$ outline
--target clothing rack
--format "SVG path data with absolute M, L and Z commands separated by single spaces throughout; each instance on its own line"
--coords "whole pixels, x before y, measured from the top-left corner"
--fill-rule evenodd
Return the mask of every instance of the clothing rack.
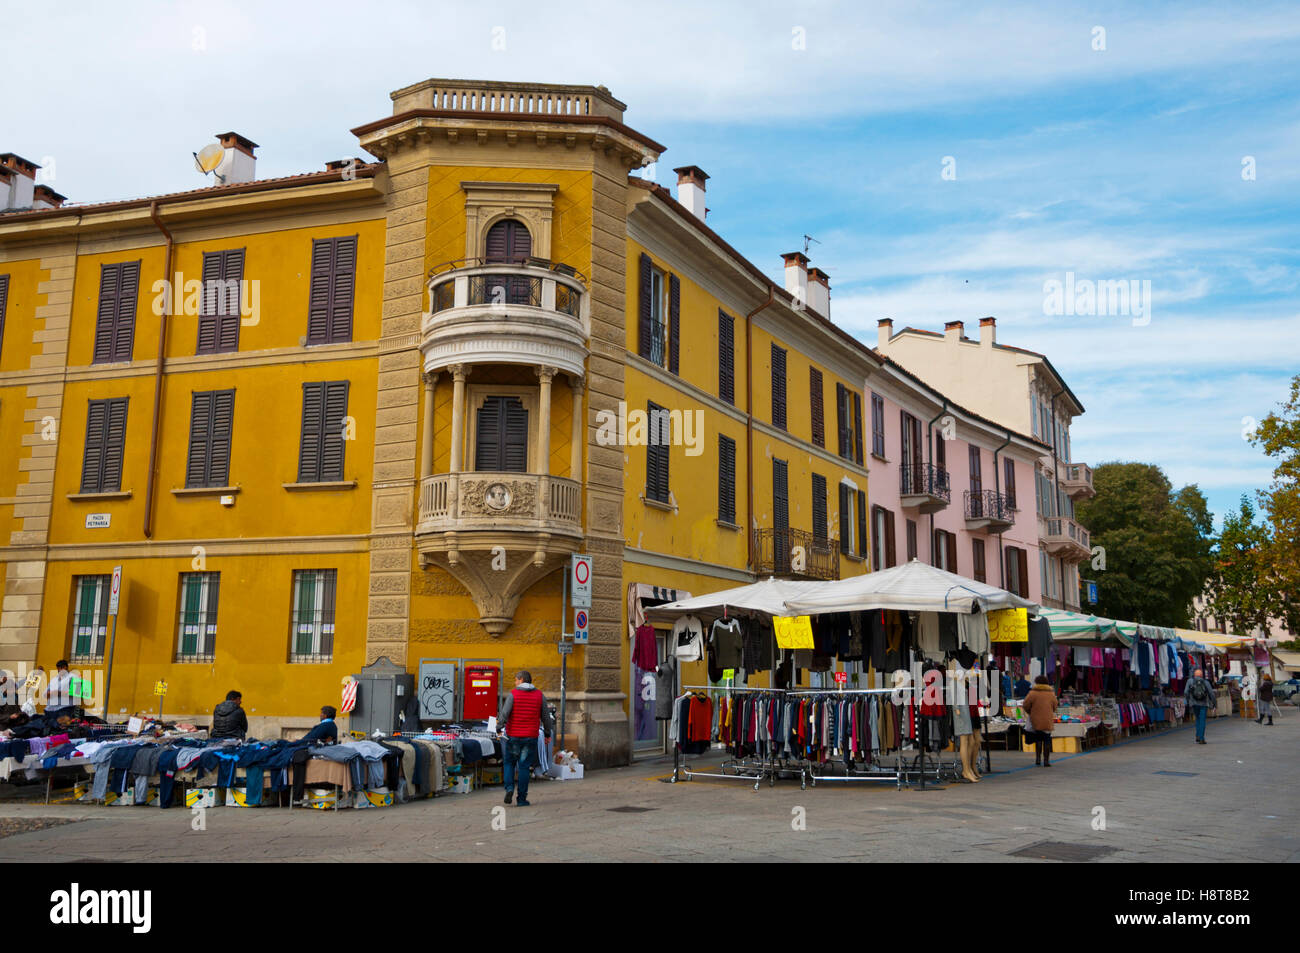
M 774 764 L 761 759 L 727 759 L 720 767 L 721 773 L 700 772 L 692 770 L 689 765 L 682 762 L 680 749 L 674 740 L 674 770 L 669 782 L 689 781 L 696 777 L 704 777 L 731 780 L 754 780 L 754 791 L 759 790 L 763 778 L 768 777 L 770 786 L 775 784 L 776 776 Z M 697 691 L 708 692 L 771 694 L 783 693 L 781 689 L 767 688 L 755 688 L 744 686 L 681 686 L 683 692 Z M 732 767 L 736 773 L 726 774 L 727 767 Z

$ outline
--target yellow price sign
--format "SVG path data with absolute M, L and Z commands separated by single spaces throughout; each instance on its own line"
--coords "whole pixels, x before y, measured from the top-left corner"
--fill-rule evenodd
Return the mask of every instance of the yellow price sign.
M 167 694 L 168 687 L 166 681 L 157 681 L 154 686 L 153 690 L 153 694 L 159 696 L 163 696 Z
M 991 642 L 1028 642 L 1028 619 L 1027 610 L 1023 608 L 1013 609 L 994 610 L 986 614 Z
M 786 617 L 774 616 L 773 621 L 777 646 L 786 649 L 814 649 L 814 642 L 809 615 L 794 617 Z

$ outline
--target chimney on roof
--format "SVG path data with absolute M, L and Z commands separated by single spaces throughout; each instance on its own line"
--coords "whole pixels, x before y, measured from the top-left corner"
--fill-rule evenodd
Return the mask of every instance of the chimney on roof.
M 225 151 L 224 158 L 215 171 L 220 178 L 220 184 L 227 185 L 254 181 L 255 177 L 255 150 L 259 145 L 234 132 L 217 134 L 218 141 Z
M 980 323 L 980 343 L 982 347 L 992 347 L 996 342 L 996 319 L 992 316 L 981 318 Z
M 0 189 L 0 195 L 4 200 L 0 207 L 6 209 L 27 209 L 32 207 L 33 203 L 36 171 L 40 166 L 13 153 L 2 153 L 0 157 L 0 167 L 8 181 L 8 189 Z
M 893 322 L 891 318 L 878 319 L 878 339 L 877 348 L 882 351 L 886 350 L 889 344 L 892 334 Z
M 678 201 L 702 222 L 706 219 L 707 210 L 705 206 L 705 183 L 709 176 L 698 167 L 693 165 L 676 168 L 672 170 L 678 174 Z
M 43 184 L 34 186 L 33 209 L 49 209 L 61 207 L 67 198 Z
M 807 267 L 809 260 L 807 256 L 799 252 L 794 252 L 781 255 L 784 263 L 785 289 L 795 298 L 795 307 L 801 309 L 809 302 L 808 272 Z
M 813 267 L 808 270 L 808 301 L 809 307 L 823 317 L 829 319 L 830 299 L 829 276 L 819 268 Z
M 953 343 L 957 343 L 964 337 L 964 323 L 961 321 L 950 321 L 945 323 L 944 328 L 944 333 L 945 341 Z

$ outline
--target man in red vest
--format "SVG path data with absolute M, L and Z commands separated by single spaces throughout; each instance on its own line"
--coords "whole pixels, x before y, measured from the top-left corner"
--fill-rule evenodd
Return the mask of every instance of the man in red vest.
M 515 688 L 506 696 L 497 722 L 505 736 L 504 767 L 505 804 L 511 804 L 517 782 L 519 796 L 517 806 L 527 806 L 531 803 L 527 799 L 532 754 L 536 752 L 539 727 L 543 729 L 545 738 L 549 741 L 554 731 L 553 719 L 545 701 L 544 694 L 531 683 L 531 673 L 522 670 L 515 676 Z

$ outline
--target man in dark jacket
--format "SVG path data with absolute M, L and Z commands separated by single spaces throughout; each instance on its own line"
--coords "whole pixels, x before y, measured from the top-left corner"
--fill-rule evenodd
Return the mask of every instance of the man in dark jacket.
M 1274 685 L 1270 674 L 1264 673 L 1260 679 L 1257 691 L 1257 705 L 1258 723 L 1262 724 L 1266 716 L 1270 726 L 1274 725 L 1272 711 L 1274 695 Z
M 537 735 L 540 726 L 546 739 L 550 739 L 554 730 L 553 719 L 547 707 L 543 693 L 531 683 L 531 674 L 525 670 L 516 674 L 514 690 L 505 697 L 498 720 L 499 729 L 505 734 L 504 766 L 505 804 L 511 804 L 516 784 L 519 796 L 517 806 L 529 806 L 527 796 L 532 755 L 537 749 Z
M 1187 683 L 1184 690 L 1185 701 L 1192 711 L 1195 719 L 1196 731 L 1196 743 L 1205 744 L 1205 730 L 1208 707 L 1216 702 L 1212 686 L 1204 676 L 1203 670 L 1196 668 L 1192 678 Z
M 217 739 L 224 738 L 237 738 L 242 740 L 246 737 L 248 729 L 247 717 L 241 706 L 242 694 L 238 691 L 232 690 L 227 693 L 226 700 L 218 705 L 214 710 L 212 728 L 208 737 Z
M 332 744 L 338 741 L 338 732 L 334 720 L 336 713 L 336 709 L 330 706 L 322 706 L 321 711 L 321 722 L 312 728 L 302 740 L 308 742 L 319 742 L 323 744 Z

